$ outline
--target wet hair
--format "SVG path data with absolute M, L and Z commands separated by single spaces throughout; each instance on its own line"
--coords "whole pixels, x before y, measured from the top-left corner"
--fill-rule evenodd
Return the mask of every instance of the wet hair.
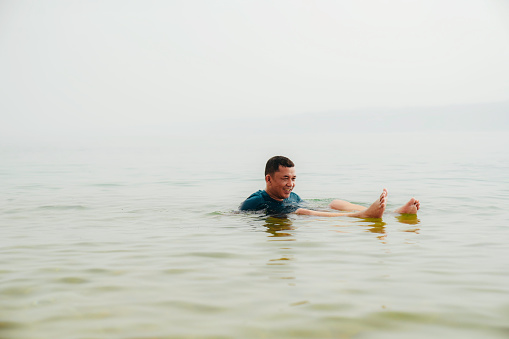
M 288 167 L 293 167 L 295 166 L 293 162 L 288 158 L 283 156 L 274 156 L 267 161 L 265 169 L 265 175 L 270 174 L 268 175 L 272 175 L 279 170 L 279 166 Z

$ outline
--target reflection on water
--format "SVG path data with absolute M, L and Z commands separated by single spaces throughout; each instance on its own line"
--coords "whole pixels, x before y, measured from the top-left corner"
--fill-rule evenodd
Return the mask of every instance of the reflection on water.
M 367 227 L 367 232 L 375 233 L 380 234 L 377 238 L 383 241 L 387 236 L 387 231 L 385 226 L 388 224 L 381 219 L 371 219 L 368 218 L 364 219 L 360 219 L 354 222 L 359 223 L 363 226 Z M 397 214 L 396 219 L 401 223 L 412 225 L 416 225 L 420 223 L 420 219 L 414 214 Z M 413 228 L 411 229 L 403 230 L 403 232 L 414 232 L 418 234 L 419 228 Z
M 286 217 L 276 217 L 268 216 L 265 221 L 266 232 L 272 234 L 268 237 L 293 237 L 293 233 L 281 232 L 282 231 L 294 230 L 294 227 L 292 227 L 292 221 Z M 293 241 L 296 239 L 280 239 L 286 241 Z
M 381 219 L 362 219 L 357 222 L 364 224 L 362 225 L 367 227 L 368 232 L 380 234 L 380 235 L 376 237 L 381 240 L 385 239 L 387 235 L 385 226 L 388 224 Z
M 296 279 L 294 271 L 291 264 L 293 260 L 293 256 L 288 251 L 293 252 L 293 248 L 283 247 L 278 250 L 278 257 L 269 260 L 266 265 L 276 268 L 270 271 L 269 279 L 284 280 L 289 280 L 288 285 L 291 286 L 295 286 L 294 280 Z M 294 230 L 293 223 L 290 219 L 285 216 L 280 216 L 276 217 L 272 216 L 268 216 L 265 220 L 266 233 L 269 233 L 269 238 L 277 237 L 279 239 L 269 239 L 269 241 L 295 241 L 294 235 L 286 231 Z
M 293 259 L 286 257 L 281 257 L 283 258 L 274 259 L 270 259 L 268 264 L 266 265 L 286 265 L 286 262 Z
M 368 230 L 373 233 L 375 233 L 386 234 L 386 230 L 385 227 L 387 224 L 381 220 L 376 220 L 378 221 L 374 221 L 367 225 L 369 227 Z
M 420 223 L 420 220 L 416 214 L 400 214 L 396 216 L 396 218 L 399 222 L 412 225 L 415 225 Z

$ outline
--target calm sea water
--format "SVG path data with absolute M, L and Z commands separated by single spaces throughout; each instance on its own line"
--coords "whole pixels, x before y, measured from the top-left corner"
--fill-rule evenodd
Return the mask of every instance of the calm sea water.
M 3 142 L 0 147 L 0 338 L 428 338 L 432 337 L 509 338 L 509 137 L 503 133 L 443 133 L 362 134 L 314 136 L 290 136 L 278 135 L 154 138 L 117 138 L 50 142 L 20 141 Z M 389 191 L 389 210 L 393 210 L 413 196 L 421 200 L 422 208 L 417 218 L 387 213 L 382 220 L 296 216 L 280 219 L 259 215 L 235 213 L 236 208 L 249 194 L 264 187 L 263 172 L 266 159 L 281 153 L 295 161 L 298 178 L 295 191 L 315 208 L 325 210 L 333 197 L 369 205 L 385 186 Z

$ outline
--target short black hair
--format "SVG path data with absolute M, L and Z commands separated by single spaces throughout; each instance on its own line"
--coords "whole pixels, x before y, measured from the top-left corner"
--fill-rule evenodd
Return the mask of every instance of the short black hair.
M 279 170 L 279 166 L 288 167 L 293 167 L 295 166 L 293 162 L 288 158 L 283 156 L 274 156 L 267 161 L 265 169 L 265 175 L 270 174 L 268 175 L 272 175 Z

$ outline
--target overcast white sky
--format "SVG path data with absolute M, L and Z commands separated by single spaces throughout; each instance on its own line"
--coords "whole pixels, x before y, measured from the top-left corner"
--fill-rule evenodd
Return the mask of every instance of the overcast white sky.
M 169 126 L 178 121 L 200 121 L 231 117 L 271 117 L 284 115 L 370 107 L 393 107 L 509 101 L 509 0 L 412 0 L 286 1 L 140 1 L 0 0 L 0 133 L 8 135 L 96 130 L 117 132 L 144 126 Z

